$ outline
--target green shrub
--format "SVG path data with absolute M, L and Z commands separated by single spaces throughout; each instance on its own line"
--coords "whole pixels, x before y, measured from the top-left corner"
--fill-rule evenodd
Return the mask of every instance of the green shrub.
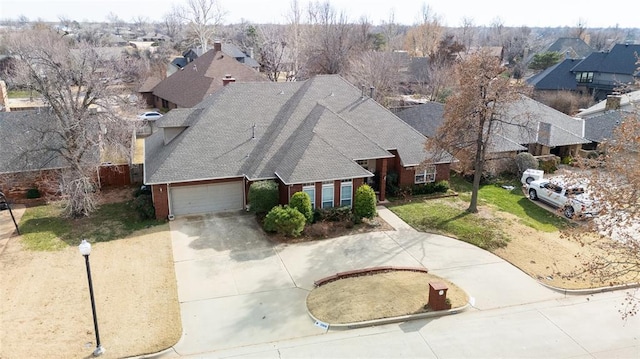
M 397 172 L 393 171 L 389 171 L 387 174 L 386 179 L 386 190 L 389 195 L 392 196 L 396 197 L 400 195 L 400 188 L 398 182 L 399 178 L 399 174 Z
M 555 159 L 551 159 L 541 160 L 540 163 L 540 169 L 541 169 L 546 173 L 553 173 L 557 170 L 558 160 L 554 158 Z
M 270 232 L 276 232 L 288 236 L 296 237 L 300 235 L 304 229 L 306 220 L 305 216 L 296 209 L 288 206 L 281 206 L 279 205 L 272 208 L 267 214 L 264 220 L 263 225 L 264 230 Z
M 359 187 L 356 191 L 353 208 L 354 214 L 357 218 L 374 218 L 376 215 L 376 196 L 374 190 L 368 185 L 364 184 Z
M 316 210 L 317 214 L 316 217 L 318 221 L 344 222 L 348 222 L 353 220 L 353 215 L 351 211 L 351 208 L 347 207 L 332 207 L 334 208 L 320 209 Z
M 267 213 L 279 203 L 279 199 L 278 184 L 274 181 L 260 181 L 252 183 L 249 189 L 248 197 L 251 211 L 258 214 Z
M 155 209 L 153 203 L 152 196 L 149 194 L 141 194 L 133 199 L 133 205 L 141 220 L 150 219 L 155 219 Z
M 440 193 L 446 193 L 449 188 L 449 183 L 443 180 L 443 181 L 427 183 L 422 185 L 414 185 L 408 193 L 415 195 L 427 194 Z
M 566 156 L 561 159 L 561 163 L 565 165 L 571 165 L 573 161 L 573 158 L 570 156 Z
M 37 188 L 29 188 L 26 193 L 26 198 L 28 199 L 32 199 L 39 198 L 42 196 Z
M 304 192 L 295 192 L 289 202 L 289 206 L 296 209 L 305 216 L 307 223 L 312 223 L 314 216 L 311 200 L 308 194 Z

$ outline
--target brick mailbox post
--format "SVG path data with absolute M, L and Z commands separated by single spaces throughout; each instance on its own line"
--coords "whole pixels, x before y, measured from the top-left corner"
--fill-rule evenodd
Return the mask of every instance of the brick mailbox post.
M 446 295 L 448 288 L 445 283 L 438 282 L 429 283 L 429 294 L 428 305 L 431 309 L 435 311 L 451 309 L 451 303 L 447 304 Z

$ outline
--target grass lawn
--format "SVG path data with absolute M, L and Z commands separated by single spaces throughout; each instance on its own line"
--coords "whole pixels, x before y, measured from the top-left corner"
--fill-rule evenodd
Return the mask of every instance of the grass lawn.
M 427 232 L 435 232 L 452 236 L 475 245 L 484 249 L 491 250 L 505 246 L 510 239 L 510 235 L 500 226 L 505 222 L 500 218 L 489 214 L 472 215 L 466 211 L 470 197 L 472 184 L 457 176 L 452 176 L 450 183 L 451 188 L 459 193 L 458 197 L 417 202 L 391 207 L 390 209 L 415 228 Z M 515 215 L 521 223 L 536 230 L 550 233 L 555 232 L 567 225 L 567 221 L 538 206 L 523 195 L 519 183 L 507 181 L 503 183 L 484 185 L 479 189 L 479 205 L 488 207 Z M 500 186 L 509 185 L 516 187 L 510 191 Z
M 8 98 L 29 98 L 30 96 L 37 97 L 39 96 L 39 93 L 35 91 L 23 90 L 12 90 L 7 93 Z
M 127 236 L 135 231 L 160 224 L 160 222 L 153 220 L 140 220 L 138 214 L 133 206 L 131 201 L 126 202 L 103 204 L 90 217 L 75 219 L 66 219 L 61 217 L 62 209 L 59 204 L 51 204 L 26 209 L 19 226 L 25 248 L 31 250 L 59 250 L 71 246 L 76 246 L 84 239 L 88 239 L 91 243 L 109 241 Z

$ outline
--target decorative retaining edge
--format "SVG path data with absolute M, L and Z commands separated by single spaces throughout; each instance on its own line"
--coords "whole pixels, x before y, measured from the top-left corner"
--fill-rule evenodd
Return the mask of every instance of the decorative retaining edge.
M 435 318 L 459 313 L 467 310 L 470 305 L 469 302 L 463 306 L 446 310 L 407 315 L 403 316 L 386 318 L 376 319 L 367 321 L 346 323 L 337 324 L 327 323 L 329 327 L 327 328 L 353 329 L 394 323 L 403 322 L 414 320 Z M 312 320 L 316 322 L 322 322 L 318 319 L 307 309 L 307 313 Z
M 360 276 L 366 274 L 372 274 L 381 272 L 394 271 L 409 271 L 429 273 L 426 268 L 418 267 L 406 267 L 384 266 L 380 266 L 378 267 L 374 267 L 341 272 L 334 275 L 323 278 L 315 281 L 313 286 L 318 287 L 337 280 L 345 278 L 354 277 Z
M 578 289 L 568 289 L 552 286 L 543 282 L 538 280 L 538 283 L 547 288 L 565 295 L 586 295 L 614 291 L 624 289 L 640 288 L 640 283 L 633 283 L 611 286 L 600 287 L 596 288 Z

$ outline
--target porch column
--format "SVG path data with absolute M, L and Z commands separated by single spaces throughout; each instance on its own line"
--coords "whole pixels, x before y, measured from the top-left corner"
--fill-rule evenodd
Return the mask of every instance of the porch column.
M 385 201 L 386 197 L 386 186 L 387 164 L 387 158 L 383 158 L 380 170 L 380 187 L 379 185 L 380 191 L 380 196 L 379 200 L 381 201 Z

